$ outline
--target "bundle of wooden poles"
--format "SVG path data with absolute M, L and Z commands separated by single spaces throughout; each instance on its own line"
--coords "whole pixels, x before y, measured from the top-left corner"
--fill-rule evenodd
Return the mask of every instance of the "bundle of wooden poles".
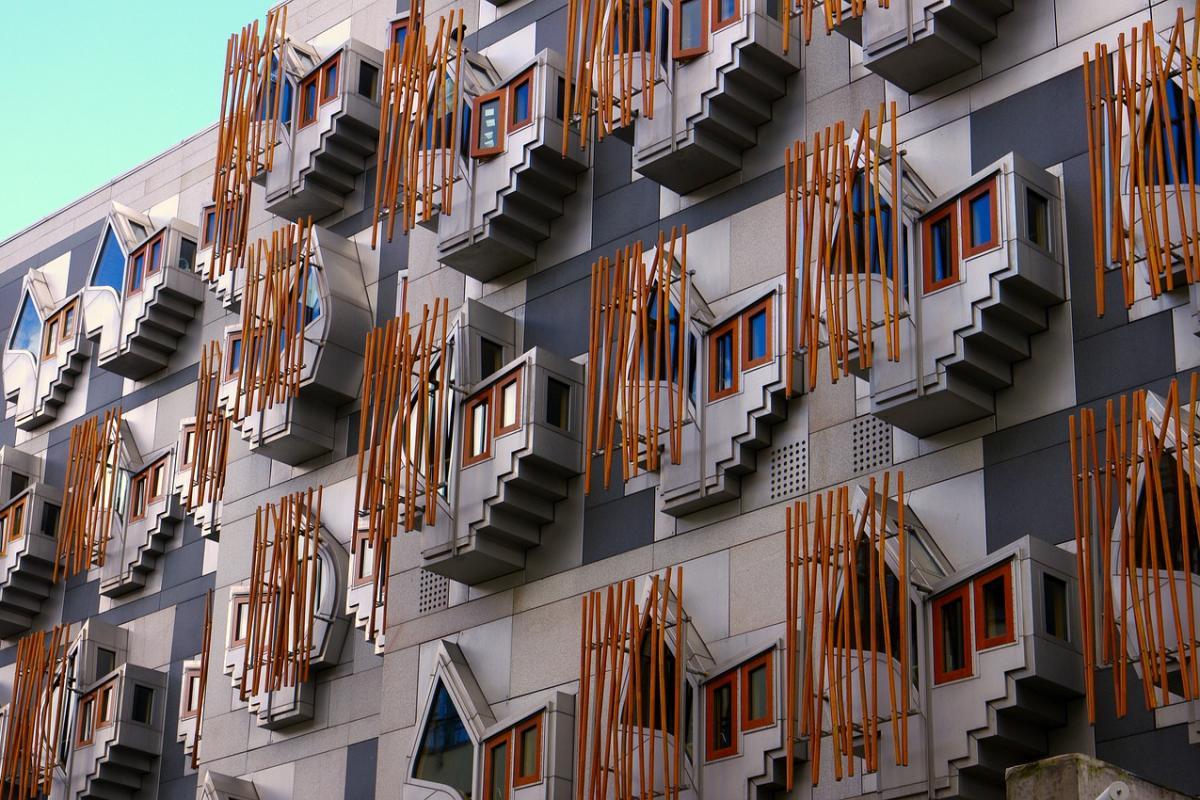
M 391 242 L 399 215 L 402 233 L 407 233 L 417 222 L 430 220 L 436 208 L 449 215 L 453 210 L 454 180 L 456 176 L 462 90 L 461 69 L 464 31 L 463 10 L 459 8 L 440 18 L 430 46 L 429 31 L 425 21 L 423 0 L 414 0 L 402 48 L 393 43 L 386 54 L 383 75 L 378 143 L 379 165 L 376 175 L 371 246 L 377 246 L 380 228 L 386 219 L 385 236 Z
M 432 309 L 425 305 L 418 324 L 405 307 L 400 316 L 371 331 L 367 337 L 362 392 L 353 530 L 360 532 L 365 528 L 372 554 L 374 598 L 367 633 L 369 640 L 386 627 L 386 617 L 391 540 L 400 531 L 416 530 L 420 512 L 427 524 L 435 524 L 446 436 L 449 298 L 437 298 Z M 376 618 L 381 609 L 383 620 Z
M 195 731 L 191 756 L 191 766 L 194 771 L 198 769 L 204 717 L 204 710 L 210 662 L 213 606 L 214 592 L 210 587 L 206 594 L 205 617 L 202 634 L 202 643 L 200 673 L 198 683 L 198 698 L 196 708 L 196 720 Z
M 124 498 L 118 497 L 121 446 L 122 412 L 119 406 L 72 426 L 70 433 L 64 503 L 56 534 L 56 557 L 52 580 L 68 578 L 93 566 L 103 566 L 112 529 L 113 517 Z
M 1088 714 L 1095 721 L 1096 620 L 1100 627 L 1099 663 L 1111 665 L 1116 714 L 1126 714 L 1129 664 L 1140 664 L 1145 706 L 1151 710 L 1171 702 L 1171 672 L 1178 670 L 1176 689 L 1188 700 L 1200 699 L 1194 595 L 1192 581 L 1193 548 L 1200 548 L 1200 497 L 1196 484 L 1196 422 L 1198 374 L 1192 373 L 1188 405 L 1183 405 L 1178 382 L 1173 380 L 1156 422 L 1158 399 L 1142 389 L 1106 402 L 1101 461 L 1095 411 L 1087 407 L 1069 418 L 1073 507 Z M 1172 541 L 1168 531 L 1177 521 L 1180 540 Z
M 213 240 L 213 256 L 209 263 L 208 279 L 213 280 L 241 262 L 247 243 L 252 182 L 257 175 L 272 168 L 275 146 L 278 140 L 284 76 L 283 47 L 286 40 L 287 4 L 282 4 L 269 12 L 260 34 L 258 20 L 230 36 L 227 45 L 219 119 L 212 196 L 215 207 L 215 228 Z
M 34 631 L 18 641 L 11 697 L 4 734 L 3 758 L 0 762 L 0 782 L 4 787 L 4 798 L 28 800 L 50 796 L 58 760 L 58 751 L 71 698 L 67 684 L 69 677 L 66 653 L 70 626 L 60 624 L 50 632 Z
M 622 454 L 622 474 L 625 481 L 638 474 L 643 461 L 648 470 L 658 470 L 662 425 L 661 405 L 665 398 L 667 409 L 666 431 L 672 464 L 681 464 L 686 385 L 687 302 L 689 279 L 687 264 L 687 227 L 671 229 L 669 239 L 660 231 L 652 263 L 647 268 L 640 240 L 617 251 L 613 259 L 604 256 L 592 264 L 591 274 L 585 439 L 585 492 L 591 492 L 593 454 L 603 454 L 603 483 L 609 487 L 613 452 L 619 448 Z M 678 309 L 678 334 L 675 343 L 671 342 L 670 323 L 672 306 Z M 675 257 L 677 238 L 681 251 L 677 269 Z M 672 287 L 678 282 L 678 294 Z
M 904 261 L 900 252 L 899 151 L 897 145 L 896 106 L 893 101 L 889 110 L 881 102 L 873 124 L 870 111 L 864 111 L 855 145 L 851 150 L 844 121 L 816 133 L 811 144 L 798 140 L 785 151 L 786 305 L 785 363 L 790 364 L 796 347 L 807 348 L 808 385 L 816 386 L 822 323 L 828 338 L 828 356 L 832 381 L 850 373 L 854 361 L 864 370 L 872 365 L 875 328 L 883 327 L 888 361 L 900 360 L 901 265 Z M 872 266 L 876 261 L 882 265 L 878 275 L 882 309 L 873 309 Z M 854 191 L 859 186 L 863 209 L 854 212 Z M 788 394 L 794 392 L 792 370 L 787 371 Z M 888 128 L 890 148 L 883 146 L 885 122 Z M 886 225 L 885 204 L 891 207 L 891 224 Z M 887 256 L 890 252 L 893 272 L 888 276 Z M 857 344 L 855 358 L 851 353 L 851 343 Z
M 897 474 L 895 501 L 897 512 L 894 529 L 889 521 L 890 473 L 884 472 L 882 487 L 872 477 L 865 506 L 855 520 L 846 486 L 817 495 L 812 511 L 807 500 L 796 503 L 786 511 L 786 619 L 785 663 L 787 679 L 785 719 L 788 791 L 794 787 L 794 752 L 797 736 L 809 739 L 812 783 L 819 783 L 822 743 L 827 731 L 833 748 L 835 779 L 855 774 L 856 737 L 860 737 L 864 771 L 877 772 L 880 762 L 880 718 L 890 717 L 895 764 L 908 765 L 909 651 L 907 585 L 907 533 L 904 523 L 904 472 Z M 900 590 L 896 608 L 890 608 L 887 587 L 887 538 L 896 535 Z M 880 655 L 884 660 L 890 710 L 884 713 L 878 706 Z M 897 619 L 898 641 L 893 641 L 890 622 L 894 614 Z M 881 637 L 884 651 L 876 650 Z
M 241 700 L 246 701 L 250 696 L 294 686 L 308 680 L 318 591 L 318 569 L 323 486 L 283 496 L 278 505 L 269 503 L 256 509 L 248 607 L 247 641 L 243 653 Z
M 1142 264 L 1151 297 L 1200 280 L 1200 212 L 1197 208 L 1196 186 L 1200 153 L 1195 152 L 1196 102 L 1200 97 L 1200 13 L 1188 32 L 1181 7 L 1163 43 L 1156 36 L 1151 19 L 1119 37 L 1115 53 L 1101 42 L 1083 56 L 1092 213 L 1095 291 L 1098 316 L 1105 313 L 1104 275 L 1110 267 L 1120 268 L 1126 309 L 1134 305 L 1138 266 Z M 1178 112 L 1169 95 L 1178 92 Z
M 190 511 L 206 505 L 218 503 L 223 499 L 232 421 L 229 411 L 220 398 L 220 388 L 224 375 L 226 357 L 219 342 L 215 340 L 202 347 L 195 402 L 195 417 L 189 477 L 184 501 Z
M 581 642 L 578 704 L 576 709 L 577 779 L 575 785 L 575 800 L 678 800 L 683 782 L 682 757 L 684 747 L 682 730 L 687 658 L 685 620 L 682 607 L 683 577 L 681 568 L 669 569 L 662 576 L 652 575 L 645 604 L 639 608 L 632 579 L 584 595 L 581 610 Z M 673 634 L 674 648 L 667 640 Z

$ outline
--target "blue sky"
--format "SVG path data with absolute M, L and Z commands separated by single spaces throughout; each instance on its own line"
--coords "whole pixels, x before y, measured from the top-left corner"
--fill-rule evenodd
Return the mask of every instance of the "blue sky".
M 198 3 L 175 0 L 63 0 L 48 2 L 8 0 L 0 8 L 0 49 L 11 69 L 0 84 L 0 104 L 5 117 L 0 136 L 0 241 L 209 125 L 217 120 L 226 41 L 230 33 L 263 14 L 271 0 L 204 0 Z

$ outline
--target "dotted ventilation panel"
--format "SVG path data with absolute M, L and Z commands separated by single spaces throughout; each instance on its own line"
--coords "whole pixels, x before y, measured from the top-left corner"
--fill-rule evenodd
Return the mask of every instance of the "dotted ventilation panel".
M 807 492 L 808 466 L 807 439 L 802 439 L 793 442 L 777 444 L 772 450 L 770 458 L 770 500 L 776 501 L 798 496 Z
M 854 475 L 888 468 L 893 464 L 893 426 L 872 415 L 867 415 L 854 420 L 852 426 L 853 449 L 852 454 L 852 468 Z
M 449 578 L 427 570 L 420 570 L 420 577 L 418 608 L 418 614 L 424 614 L 434 612 L 447 608 L 449 603 Z

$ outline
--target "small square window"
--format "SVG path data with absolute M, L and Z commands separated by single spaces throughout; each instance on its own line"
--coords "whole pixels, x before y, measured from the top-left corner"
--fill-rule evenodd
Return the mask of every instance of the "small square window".
M 548 378 L 547 385 L 546 423 L 563 430 L 568 430 L 570 413 L 569 414 L 570 387 L 566 384 L 553 378 Z
M 975 579 L 976 645 L 980 650 L 1012 642 L 1016 639 L 1013 615 L 1012 586 L 1012 566 L 1010 561 L 987 572 Z
M 107 648 L 97 647 L 96 652 L 96 661 L 95 674 L 97 679 L 103 677 L 113 671 L 116 665 L 116 656 L 115 652 Z
M 742 699 L 742 730 L 747 731 L 769 726 L 774 723 L 772 665 L 772 652 L 768 652 L 752 660 L 741 668 Z
M 955 230 L 955 206 L 953 204 L 927 218 L 923 225 L 924 235 L 925 292 L 930 292 L 946 287 L 958 281 L 957 248 Z
M 374 100 L 376 92 L 379 70 L 373 65 L 362 60 L 359 65 L 359 71 L 357 92 L 362 96 Z
M 510 84 L 509 103 L 508 131 L 512 132 L 527 125 L 532 121 L 533 79 L 533 71 L 531 68 Z
M 962 214 L 965 228 L 964 232 L 963 257 L 967 258 L 996 247 L 998 243 L 998 225 L 996 203 L 996 180 L 991 179 L 963 195 Z
M 771 339 L 772 303 L 770 297 L 745 312 L 743 336 L 745 343 L 745 348 L 743 368 L 747 369 L 769 363 L 772 357 Z
M 715 31 L 728 26 L 736 22 L 740 19 L 740 0 L 713 0 L 712 7 L 713 30 Z
M 972 672 L 971 630 L 967 623 L 970 598 L 968 587 L 964 585 L 935 599 L 933 605 L 934 667 L 935 683 L 939 684 L 968 677 Z
M 738 721 L 735 707 L 736 699 L 735 691 L 737 672 L 735 671 L 715 679 L 706 686 L 706 760 L 713 760 L 737 754 L 738 746 Z
M 489 339 L 480 337 L 480 374 L 479 379 L 483 380 L 498 371 L 503 365 L 503 346 Z
M 496 155 L 504 150 L 504 120 L 505 90 L 501 90 L 476 98 L 472 115 L 471 156 L 481 158 Z
M 738 319 L 734 318 L 710 334 L 709 343 L 710 354 L 709 361 L 709 401 L 717 400 L 737 392 L 739 385 L 739 373 L 737 339 L 738 333 Z
M 138 684 L 134 684 L 131 719 L 135 722 L 148 725 L 152 723 L 154 708 L 154 689 Z
M 1031 243 L 1048 251 L 1051 250 L 1049 212 L 1049 202 L 1043 195 L 1026 187 L 1026 237 Z
M 1066 581 L 1044 572 L 1043 577 L 1043 590 L 1044 620 L 1045 630 L 1048 635 L 1069 642 L 1067 587 Z
M 676 24 L 673 37 L 673 57 L 679 59 L 695 57 L 706 52 L 708 48 L 707 35 L 707 0 L 674 0 L 676 12 L 675 17 Z

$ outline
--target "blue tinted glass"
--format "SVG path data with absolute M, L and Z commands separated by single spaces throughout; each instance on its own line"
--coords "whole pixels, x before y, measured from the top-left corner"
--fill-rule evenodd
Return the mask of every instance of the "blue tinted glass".
M 748 353 L 750 361 L 757 360 L 767 356 L 767 319 L 765 310 L 761 310 L 749 318 L 749 332 Z
M 230 367 L 229 371 L 231 372 L 240 368 L 242 348 L 242 339 L 233 339 L 230 343 L 230 354 L 229 359 Z
M 1181 88 L 1173 79 L 1166 82 L 1169 127 L 1163 129 L 1161 146 L 1163 163 L 1168 183 L 1179 183 L 1177 172 L 1186 170 L 1187 139 L 1190 135 L 1193 154 L 1200 154 L 1200 122 L 1197 118 L 1197 108 L 1189 99 L 1185 117 L 1185 99 Z M 1149 171 L 1152 182 L 1160 184 L 1158 159 L 1149 158 Z M 1200 182 L 1200 155 L 1194 155 L 1192 182 Z M 1148 112 L 1149 118 L 1154 119 L 1159 112 L 1152 104 Z M 1171 151 L 1173 147 L 1176 167 L 1171 164 Z M 1152 132 L 1156 127 L 1147 125 L 1146 132 Z
M 310 266 L 307 278 L 304 321 L 306 325 L 320 317 L 321 311 L 321 306 L 317 270 L 315 266 Z
M 935 283 L 950 279 L 952 272 L 951 257 L 950 222 L 948 218 L 933 225 L 931 229 L 931 246 L 932 272 Z
M 155 242 L 151 247 L 150 261 L 149 266 L 149 271 L 155 271 L 161 266 L 162 240 Z
M 971 230 L 971 247 L 978 247 L 992 241 L 992 224 L 991 201 L 992 194 L 989 190 L 970 201 Z
M 93 274 L 91 284 L 95 286 L 109 286 L 119 293 L 123 292 L 125 263 L 126 259 L 114 232 L 111 227 L 106 230 L 105 236 Z
M 335 61 L 327 70 L 324 77 L 323 98 L 327 99 L 336 96 L 338 89 L 338 65 Z
M 293 85 L 290 81 L 285 80 L 283 87 L 283 94 L 281 102 L 279 120 L 286 124 L 290 123 L 292 114 L 292 106 L 294 90 Z
M 315 119 L 317 103 L 317 85 L 315 80 L 304 85 L 303 90 L 303 118 L 305 122 Z
M 473 772 L 474 748 L 460 716 L 446 688 L 439 682 L 436 688 L 423 734 L 413 774 L 416 778 L 448 786 L 457 790 L 464 797 L 471 797 Z
M 737 12 L 737 0 L 719 0 L 719 22 L 727 21 L 734 17 Z
M 404 48 L 407 35 L 407 24 L 394 28 L 393 33 L 393 40 L 396 46 L 401 50 Z
M 202 238 L 204 243 L 211 244 L 215 236 L 216 220 L 215 208 L 210 208 L 205 211 L 204 216 L 204 229 Z
M 529 100 L 530 96 L 531 83 L 527 81 L 518 85 L 513 92 L 512 107 L 512 124 L 519 124 L 529 120 L 530 116 Z
M 732 332 L 725 334 L 717 339 L 717 390 L 724 390 L 733 386 L 733 368 L 734 360 Z
M 703 0 L 684 0 L 679 5 L 679 11 L 681 16 L 680 25 L 680 49 L 687 50 L 698 47 L 702 44 L 703 30 Z
M 40 338 L 42 323 L 31 298 L 28 292 L 24 298 L 18 315 L 9 349 L 19 349 L 36 352 L 36 345 Z
M 658 47 L 660 65 L 665 66 L 670 57 L 669 34 L 671 27 L 670 13 L 669 6 L 660 6 L 659 20 L 660 18 L 659 43 Z
M 131 290 L 139 290 L 142 286 L 144 263 L 144 255 L 137 255 L 134 260 L 131 272 Z

